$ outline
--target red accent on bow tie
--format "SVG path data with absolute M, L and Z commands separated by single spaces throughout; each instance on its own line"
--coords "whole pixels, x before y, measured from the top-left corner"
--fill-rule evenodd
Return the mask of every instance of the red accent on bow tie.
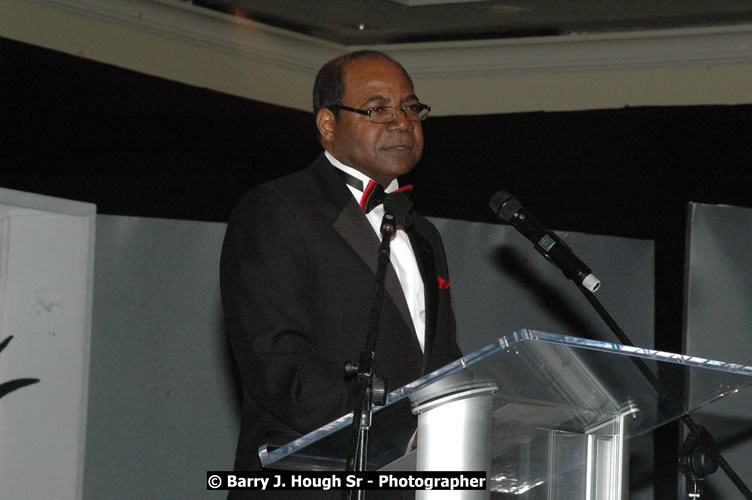
M 371 194 L 376 184 L 373 180 L 369 180 L 368 184 L 364 191 L 360 201 L 360 206 L 362 210 L 365 210 L 367 201 Z
M 450 282 L 439 276 L 437 277 L 438 283 L 439 290 L 440 289 L 449 289 L 450 287 Z

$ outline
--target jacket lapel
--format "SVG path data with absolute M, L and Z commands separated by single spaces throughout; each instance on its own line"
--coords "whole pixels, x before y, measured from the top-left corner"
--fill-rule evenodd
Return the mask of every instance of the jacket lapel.
M 336 171 L 323 154 L 313 164 L 326 196 L 333 201 L 337 212 L 332 224 L 333 228 L 356 253 L 368 267 L 375 276 L 378 266 L 378 250 L 380 243 L 379 239 L 349 190 Z M 414 327 L 407 303 L 397 276 L 392 266 L 389 262 L 385 280 L 385 291 L 399 312 L 403 320 L 415 339 L 416 348 L 420 350 L 418 345 Z

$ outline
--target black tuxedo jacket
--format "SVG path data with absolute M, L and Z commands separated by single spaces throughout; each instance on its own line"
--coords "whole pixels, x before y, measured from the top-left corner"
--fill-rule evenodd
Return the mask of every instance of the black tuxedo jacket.
M 240 373 L 243 388 L 242 419 L 235 466 L 237 470 L 258 470 L 258 447 L 263 443 L 283 444 L 353 410 L 358 382 L 344 379 L 344 362 L 357 359 L 364 345 L 374 292 L 379 240 L 338 171 L 323 154 L 306 169 L 252 188 L 238 203 L 229 221 L 221 257 L 221 290 L 227 331 Z M 426 302 L 425 356 L 421 351 L 398 279 L 390 264 L 376 350 L 376 374 L 387 378 L 391 391 L 461 356 L 455 340 L 455 322 L 451 308 L 447 264 L 439 233 L 430 222 L 418 214 L 408 234 L 424 281 Z

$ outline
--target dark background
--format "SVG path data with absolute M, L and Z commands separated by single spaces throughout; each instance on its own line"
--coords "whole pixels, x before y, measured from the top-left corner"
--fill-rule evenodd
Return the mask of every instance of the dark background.
M 502 188 L 515 194 L 544 225 L 557 229 L 655 240 L 656 257 L 656 348 L 681 353 L 684 254 L 687 202 L 752 206 L 752 140 L 752 105 L 729 106 L 644 107 L 589 111 L 519 113 L 478 116 L 433 117 L 424 123 L 426 142 L 423 160 L 405 180 L 416 185 L 416 207 L 428 216 L 497 223 L 487 204 L 494 191 Z M 226 222 L 236 201 L 252 185 L 306 166 L 320 152 L 311 114 L 188 86 L 0 38 L 0 187 L 95 203 L 99 213 Z M 657 461 L 671 470 L 678 427 L 669 425 L 656 435 Z M 672 478 L 656 472 L 656 498 L 676 497 Z M 436 111 L 442 103 L 430 103 Z

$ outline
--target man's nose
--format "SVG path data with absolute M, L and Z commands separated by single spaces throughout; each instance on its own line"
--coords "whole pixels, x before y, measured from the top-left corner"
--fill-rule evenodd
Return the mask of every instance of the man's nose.
M 391 128 L 408 129 L 412 128 L 412 123 L 407 118 L 407 110 L 403 108 L 398 108 L 396 112 L 396 118 L 388 124 Z

